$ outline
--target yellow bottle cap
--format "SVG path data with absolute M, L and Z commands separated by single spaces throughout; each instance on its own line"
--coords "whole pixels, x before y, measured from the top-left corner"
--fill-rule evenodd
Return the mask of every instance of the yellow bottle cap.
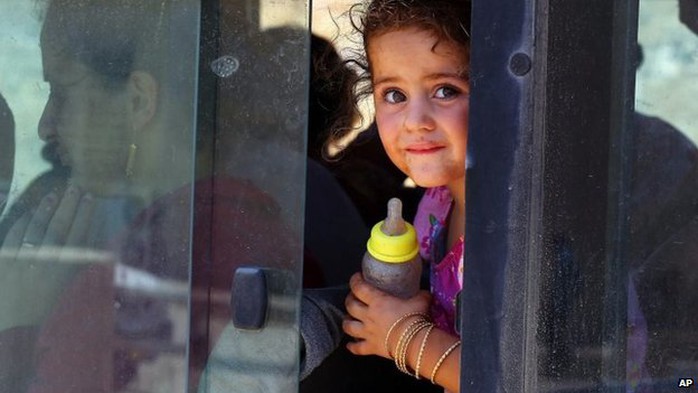
M 391 263 L 402 263 L 407 262 L 416 256 L 419 251 L 419 247 L 415 229 L 411 224 L 404 222 L 406 231 L 399 235 L 387 235 L 381 230 L 384 220 L 373 226 L 370 237 L 367 243 L 367 249 L 371 256 L 378 260 Z

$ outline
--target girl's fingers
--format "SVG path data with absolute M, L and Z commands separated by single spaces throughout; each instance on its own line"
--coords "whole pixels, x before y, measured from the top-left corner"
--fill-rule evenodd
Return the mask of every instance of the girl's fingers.
M 346 347 L 352 354 L 357 355 L 373 355 L 374 353 L 370 350 L 370 346 L 367 342 L 363 340 L 352 342 L 347 343 Z
M 385 295 L 385 293 L 379 290 L 371 285 L 363 279 L 361 273 L 355 273 L 350 280 L 350 287 L 351 291 L 356 298 L 360 301 L 364 303 L 369 305 L 371 304 L 371 300 L 379 296 Z
M 348 294 L 345 300 L 345 307 L 348 314 L 354 318 L 361 320 L 366 313 L 367 306 L 363 303 L 356 299 L 356 297 L 351 293 Z
M 428 306 L 428 304 L 430 304 L 432 297 L 431 293 L 429 291 L 425 290 L 420 290 L 417 294 L 413 299 L 419 299 L 417 301 Z
M 361 339 L 365 338 L 363 334 L 363 324 L 361 321 L 347 318 L 343 320 L 342 324 L 342 328 L 345 333 L 352 337 L 357 339 Z

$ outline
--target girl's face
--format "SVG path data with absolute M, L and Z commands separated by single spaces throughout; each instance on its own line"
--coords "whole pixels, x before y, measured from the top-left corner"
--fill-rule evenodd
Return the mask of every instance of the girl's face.
M 412 28 L 384 33 L 370 38 L 367 53 L 370 62 L 378 131 L 385 150 L 392 161 L 419 186 L 426 187 L 447 186 L 462 187 L 464 183 L 469 111 L 469 83 L 467 77 L 468 53 L 453 42 L 443 40 L 439 41 L 431 32 Z

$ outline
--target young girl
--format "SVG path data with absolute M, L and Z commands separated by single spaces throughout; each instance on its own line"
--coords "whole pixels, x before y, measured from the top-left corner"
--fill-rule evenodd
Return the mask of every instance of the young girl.
M 346 346 L 355 355 L 377 355 L 395 360 L 397 368 L 418 378 L 426 378 L 452 392 L 459 391 L 460 342 L 455 324 L 455 299 L 462 285 L 465 193 L 465 169 L 469 107 L 469 2 L 456 0 L 373 0 L 366 8 L 358 25 L 363 37 L 367 73 L 375 105 L 375 119 L 381 141 L 390 159 L 418 185 L 427 188 L 414 221 L 418 232 L 422 256 L 430 265 L 431 295 L 425 291 L 408 300 L 395 298 L 371 286 L 357 273 L 350 280 L 351 292 L 345 302 L 349 317 L 343 323 L 344 332 L 357 339 Z

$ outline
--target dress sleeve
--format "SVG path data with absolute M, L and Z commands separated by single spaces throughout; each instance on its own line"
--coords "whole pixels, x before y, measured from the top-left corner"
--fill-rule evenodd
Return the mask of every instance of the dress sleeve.
M 417 233 L 420 249 L 420 254 L 424 261 L 431 261 L 430 251 L 431 247 L 431 241 L 430 237 L 432 228 L 435 224 L 439 223 L 443 224 L 450 210 L 452 199 L 446 187 L 427 188 L 420 201 L 413 224 Z

